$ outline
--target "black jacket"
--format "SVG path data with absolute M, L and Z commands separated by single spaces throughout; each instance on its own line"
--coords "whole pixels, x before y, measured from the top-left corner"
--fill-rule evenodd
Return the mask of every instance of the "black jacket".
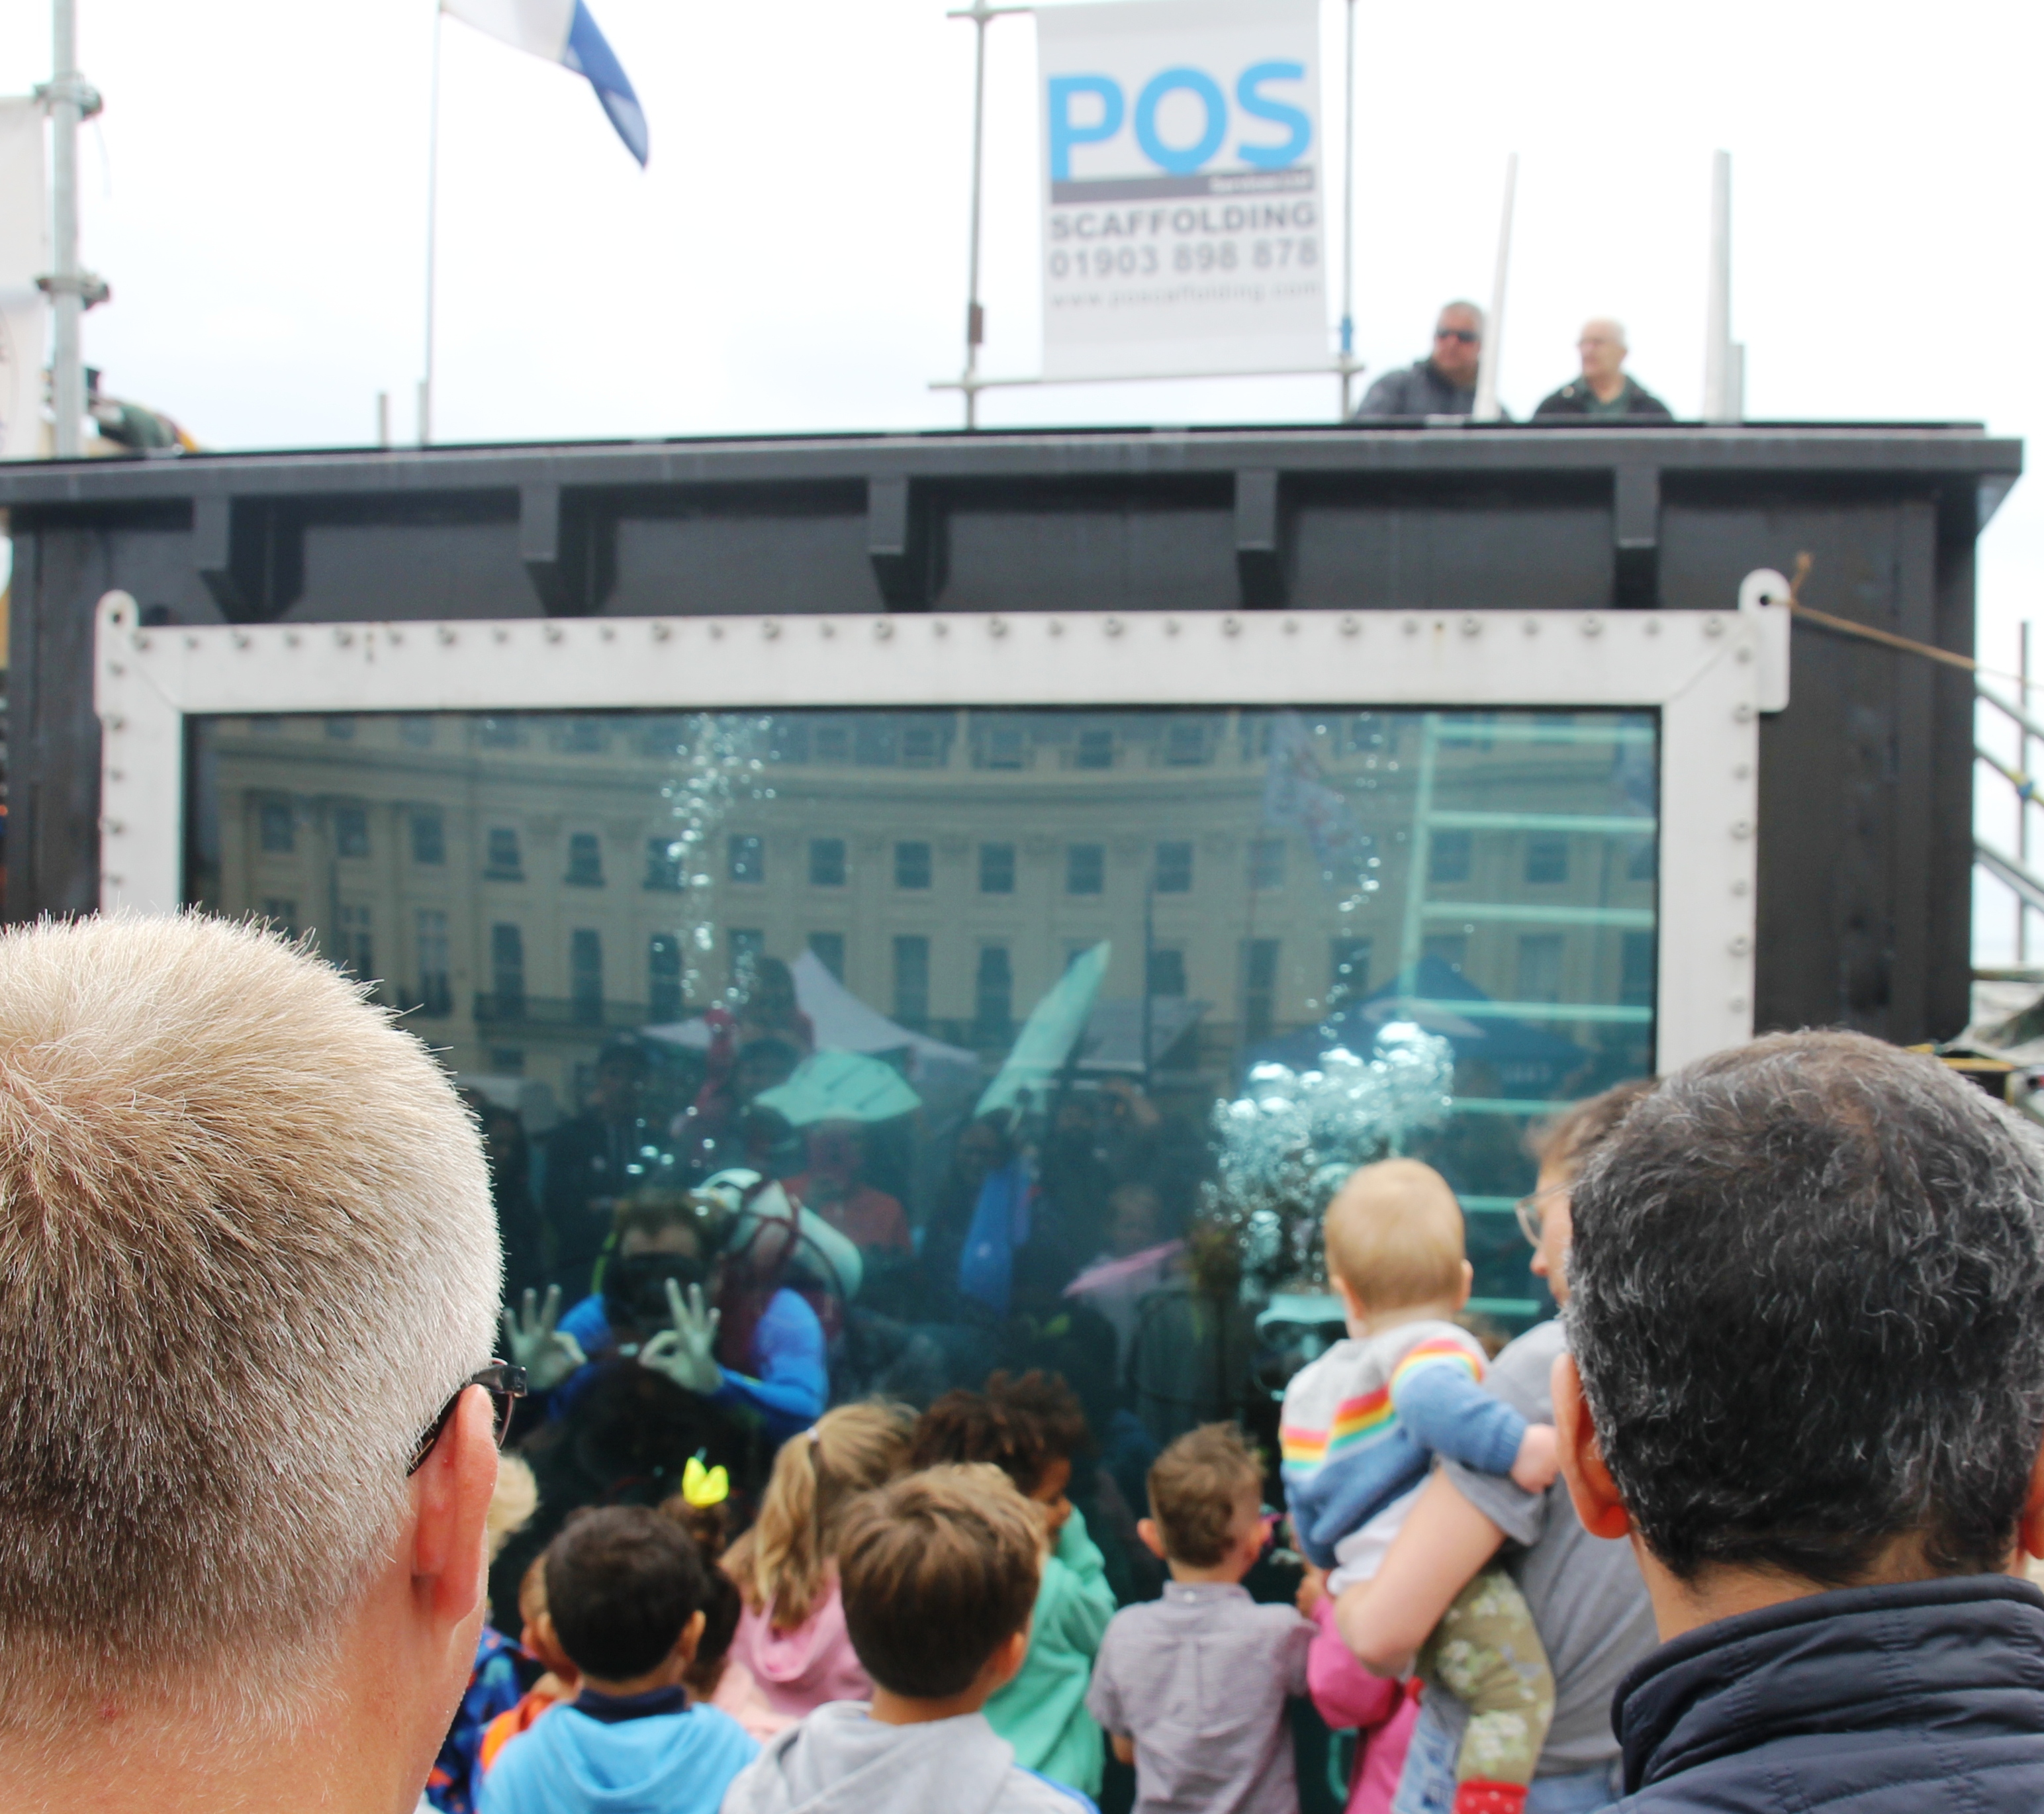
M 1385 374 L 1371 384 L 1353 419 L 1415 418 L 1433 415 L 1468 416 L 1473 408 L 1474 389 L 1454 386 L 1427 358 Z
M 1555 417 L 1589 417 L 1590 393 L 1585 382 L 1577 379 L 1563 386 L 1543 400 L 1533 413 L 1535 421 Z M 1666 405 L 1627 375 L 1623 395 L 1623 415 L 1645 419 L 1673 421 L 1673 414 Z
M 2028 1583 L 1996 1574 L 1845 1590 L 1817 1595 L 1705 1626 L 1665 1645 L 1627 1674 L 1615 1695 L 1613 1719 L 1623 1745 L 1628 1814 L 1805 1814 L 1830 1808 L 1844 1814 L 2031 1814 L 2044 1807 L 2044 1596 Z

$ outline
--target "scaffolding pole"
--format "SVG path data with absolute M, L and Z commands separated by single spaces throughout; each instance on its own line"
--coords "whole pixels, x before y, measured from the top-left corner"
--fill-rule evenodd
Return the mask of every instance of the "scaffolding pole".
M 52 0 L 52 81 L 38 91 L 48 107 L 52 123 L 52 203 L 55 270 L 37 281 L 52 302 L 53 321 L 52 390 L 55 453 L 60 458 L 75 458 L 82 454 L 86 391 L 80 327 L 85 310 L 109 294 L 104 281 L 81 268 L 78 169 L 78 136 L 79 125 L 100 111 L 100 97 L 84 80 L 77 67 L 75 0 Z
M 1508 156 L 1490 310 L 1481 342 L 1477 388 L 1470 417 L 1474 421 L 1495 422 L 1502 418 L 1497 394 L 1499 364 L 1501 356 L 1518 160 L 1516 152 Z

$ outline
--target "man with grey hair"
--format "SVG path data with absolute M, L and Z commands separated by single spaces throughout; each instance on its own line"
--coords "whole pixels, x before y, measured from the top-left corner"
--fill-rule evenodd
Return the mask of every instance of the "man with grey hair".
M 1430 356 L 1385 375 L 1372 383 L 1356 413 L 1355 419 L 1421 418 L 1430 416 L 1469 416 L 1473 409 L 1485 324 L 1483 313 L 1473 303 L 1458 300 L 1446 305 L 1439 313 Z
M 1568 1351 L 1555 1361 L 1554 1397 L 1565 1475 L 1582 1523 L 1597 1536 L 1628 1539 L 1646 1580 L 1662 1644 L 1619 1685 L 1614 1715 L 1623 1748 L 1627 1808 L 1645 1814 L 1850 1807 L 1855 1814 L 2011 1814 L 2044 1806 L 2044 1597 L 2019 1574 L 2044 1547 L 2044 1140 L 1937 1061 L 1846 1032 L 1776 1035 L 1700 1062 L 1666 1081 L 1629 1113 L 1573 1191 Z
M 0 1801 L 25 1814 L 194 1814 L 289 1805 L 351 1814 L 410 1814 L 469 1674 L 483 1610 L 485 1516 L 497 1473 L 495 1439 L 516 1380 L 489 1365 L 499 1271 L 488 1178 L 474 1126 L 432 1056 L 333 970 L 252 928 L 194 917 L 44 924 L 0 933 Z
M 1537 406 L 1533 420 L 1539 421 L 1576 418 L 1673 421 L 1668 407 L 1623 370 L 1629 351 L 1623 324 L 1611 318 L 1595 318 L 1584 324 L 1577 342 L 1581 375 L 1552 393 Z

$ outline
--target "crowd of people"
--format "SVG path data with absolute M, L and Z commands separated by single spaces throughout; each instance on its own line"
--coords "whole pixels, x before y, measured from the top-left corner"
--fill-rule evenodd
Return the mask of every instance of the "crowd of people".
M 1473 302 L 1456 300 L 1439 312 L 1430 354 L 1409 365 L 1386 373 L 1370 386 L 1356 413 L 1356 421 L 1470 417 L 1474 409 L 1486 323 L 1483 312 Z M 1564 422 L 1570 420 L 1672 421 L 1672 411 L 1623 370 L 1629 350 L 1624 327 L 1613 318 L 1598 317 L 1585 321 L 1577 342 L 1581 374 L 1543 398 L 1533 413 L 1535 422 Z
M 799 1243 L 801 1218 L 714 1175 L 677 1214 L 640 1198 L 605 1262 L 679 1259 L 594 1293 L 608 1334 L 538 1305 L 513 1329 L 546 1340 L 573 1439 L 498 1451 L 533 1381 L 491 1353 L 501 1305 L 487 1136 L 428 1055 L 328 969 L 256 929 L 190 917 L 46 924 L 0 934 L 0 1346 L 11 1370 L 0 1433 L 0 1782 L 34 1814 L 171 1814 L 294 1804 L 405 1814 L 417 1803 L 484 1814 L 1072 1814 L 1124 1797 L 1140 1810 L 1286 1814 L 1305 1803 L 1297 1708 L 1358 1737 L 1343 1786 L 1352 1814 L 2027 1808 L 2044 1801 L 2044 1599 L 2023 1570 L 2044 1548 L 2044 1138 L 1935 1059 L 1847 1033 L 1778 1034 L 1578 1104 L 1543 1131 L 1523 1223 L 1562 1312 L 1492 1355 L 1464 1320 L 1470 1276 L 1454 1193 L 1427 1166 L 1397 1157 L 1357 1170 L 1324 1206 L 1325 1259 L 1348 1332 L 1290 1378 L 1274 1443 L 1227 1417 L 1183 1428 L 1146 1461 L 1134 1528 L 1157 1576 L 1117 1583 L 1081 1490 L 1108 1470 L 1079 1375 L 1001 1370 L 912 1407 L 878 1393 L 809 1412 L 720 1359 L 714 1268 L 747 1219 Z M 678 1471 L 597 1497 L 533 1535 L 573 1454 L 663 1416 L 704 1437 Z M 756 1493 L 721 1427 L 790 1414 Z

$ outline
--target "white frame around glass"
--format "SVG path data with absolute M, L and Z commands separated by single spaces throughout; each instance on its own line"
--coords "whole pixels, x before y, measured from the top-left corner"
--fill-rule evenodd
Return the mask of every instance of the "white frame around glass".
M 1654 1062 L 1664 1071 L 1751 1036 L 1759 714 L 1786 704 L 1787 613 L 1758 605 L 1714 612 L 1091 613 L 475 621 L 141 628 L 133 598 L 116 591 L 100 601 L 95 697 L 102 727 L 102 906 L 107 910 L 172 913 L 182 904 L 186 716 L 290 713 L 988 707 L 1262 707 L 1647 709 L 1660 716 L 1658 951 Z

